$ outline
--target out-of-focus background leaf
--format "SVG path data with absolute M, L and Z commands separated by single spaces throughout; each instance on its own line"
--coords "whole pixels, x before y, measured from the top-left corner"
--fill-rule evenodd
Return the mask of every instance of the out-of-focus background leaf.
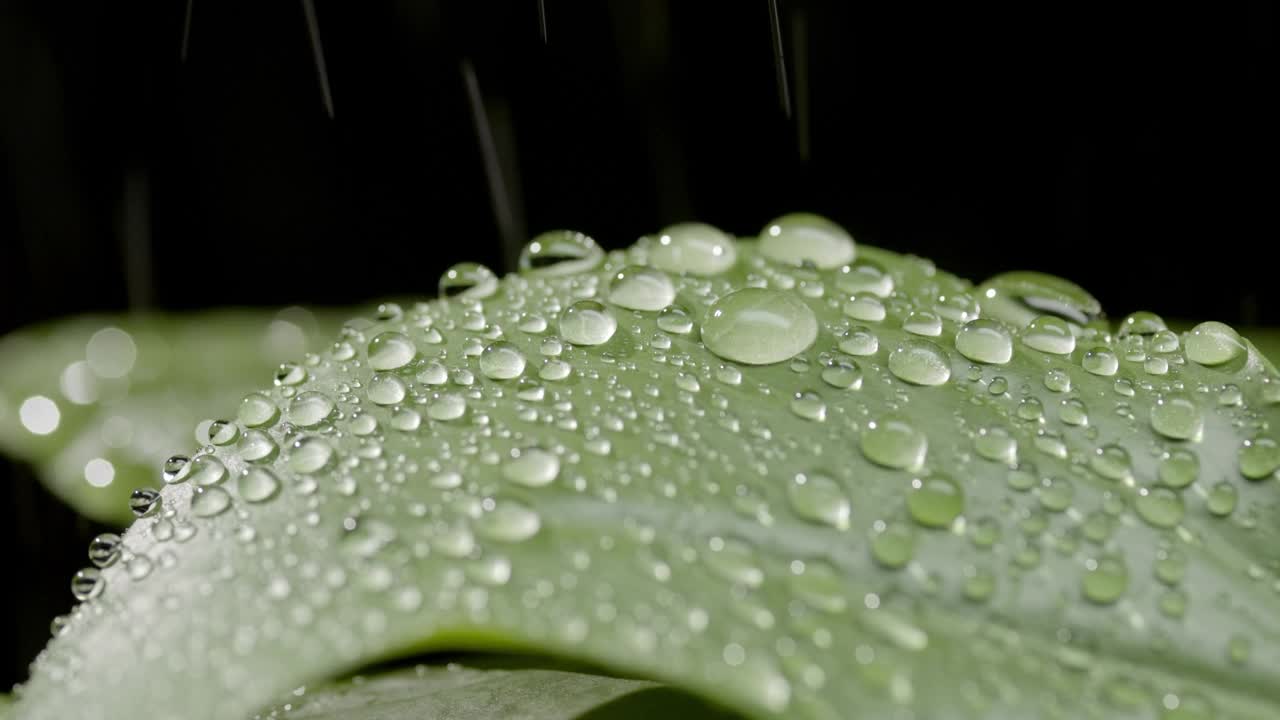
M 34 467 L 48 488 L 83 515 L 95 521 L 122 527 L 133 519 L 126 502 L 133 488 L 160 484 L 161 464 L 169 455 L 197 441 L 197 424 L 205 420 L 234 417 L 238 396 L 270 380 L 278 363 L 320 350 L 334 339 L 343 314 L 333 311 L 314 312 L 296 307 L 279 310 L 224 309 L 184 314 L 147 313 L 128 315 L 78 317 L 27 328 L 0 339 L 0 452 Z

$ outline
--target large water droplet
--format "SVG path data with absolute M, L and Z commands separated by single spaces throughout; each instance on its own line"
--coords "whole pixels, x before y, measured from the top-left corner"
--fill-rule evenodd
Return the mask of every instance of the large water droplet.
M 951 374 L 950 361 L 945 351 L 935 343 L 923 340 L 906 340 L 895 348 L 889 355 L 888 364 L 890 371 L 901 380 L 915 385 L 932 386 L 942 385 L 947 382 Z
M 216 485 L 222 482 L 226 475 L 226 469 L 222 462 L 212 455 L 201 455 L 192 460 L 188 467 L 187 479 L 196 486 L 205 486 Z
M 237 490 L 239 495 L 244 501 L 252 503 L 259 503 L 267 501 L 276 495 L 280 488 L 280 481 L 274 473 L 267 468 L 253 467 L 243 472 L 237 481 Z
M 552 276 L 574 274 L 589 270 L 600 264 L 604 257 L 604 252 L 593 239 L 581 233 L 567 230 L 556 230 L 544 233 L 534 238 L 523 248 L 518 261 L 519 272 L 526 274 Z
M 1158 468 L 1158 475 L 1161 482 L 1168 486 L 1176 489 L 1188 486 L 1198 478 L 1199 472 L 1199 460 L 1197 454 L 1181 447 L 1170 452 L 1167 456 L 1163 458 Z
M 540 487 L 548 485 L 557 478 L 560 468 L 560 459 L 553 453 L 536 446 L 512 451 L 511 458 L 502 467 L 502 474 L 509 481 L 530 487 Z
M 863 454 L 874 463 L 894 469 L 915 470 L 922 466 L 927 452 L 928 442 L 926 436 L 904 420 L 890 418 L 869 423 L 861 436 L 860 445 Z
M 707 349 L 724 359 L 745 364 L 762 365 L 784 361 L 807 349 L 816 340 L 818 329 L 817 319 L 808 305 L 794 295 L 779 291 L 759 288 L 745 288 L 724 296 L 711 305 L 702 324 L 701 337 Z
M 615 274 L 611 282 L 608 295 L 609 302 L 626 309 L 642 311 L 659 311 L 669 306 L 675 299 L 675 288 L 670 278 L 665 272 L 651 267 L 635 266 L 628 266 Z
M 1024 344 L 1031 348 L 1042 352 L 1061 355 L 1068 355 L 1074 350 L 1076 342 L 1075 337 L 1066 322 L 1060 318 L 1052 316 L 1039 316 L 1030 322 L 1023 333 L 1022 339 Z
M 523 504 L 509 500 L 497 502 L 493 509 L 483 514 L 476 522 L 476 530 L 482 537 L 501 542 L 521 542 L 535 536 L 541 527 L 541 518 L 535 510 Z
M 242 399 L 238 412 L 238 417 L 243 424 L 248 427 L 259 427 L 273 423 L 278 416 L 279 409 L 271 399 L 262 393 L 251 393 Z
M 463 262 L 454 265 L 441 276 L 438 285 L 438 293 L 440 298 L 484 299 L 490 297 L 497 291 L 499 282 L 497 276 L 487 267 L 481 264 L 472 262 Z
M 1115 602 L 1126 592 L 1128 581 L 1127 568 L 1122 558 L 1112 555 L 1108 555 L 1089 562 L 1082 583 L 1083 594 L 1088 600 L 1100 604 L 1110 604 Z
M 1185 507 L 1181 496 L 1171 489 L 1164 487 L 1140 489 L 1134 504 L 1137 514 L 1146 522 L 1153 527 L 1162 529 L 1174 527 L 1181 521 L 1185 513 Z
M 122 556 L 123 542 L 119 535 L 112 533 L 104 533 L 95 537 L 90 543 L 88 549 L 88 556 L 91 562 L 98 568 L 105 568 L 114 564 Z
M 916 543 L 915 533 L 909 527 L 900 523 L 885 524 L 878 522 L 874 527 L 870 546 L 872 557 L 882 566 L 889 569 L 898 569 L 906 566 L 914 556 Z
M 1038 315 L 1049 314 L 1082 326 L 1101 315 L 1100 303 L 1086 291 L 1073 283 L 1058 277 L 1036 272 L 1018 271 L 998 275 L 984 282 L 978 289 L 977 293 L 983 316 L 1002 320 L 1016 327 L 1025 327 Z
M 1203 416 L 1196 402 L 1185 393 L 1175 393 L 1158 397 L 1150 412 L 1150 420 L 1154 430 L 1165 437 L 1176 440 L 1200 441 L 1203 429 Z
M 964 507 L 964 496 L 962 488 L 952 479 L 944 475 L 935 474 L 924 478 L 913 479 L 907 495 L 907 507 L 912 518 L 921 525 L 933 528 L 941 528 L 949 526 L 962 512 Z
M 409 364 L 414 358 L 417 352 L 414 344 L 407 336 L 399 332 L 389 331 L 378 334 L 368 343 L 368 353 L 369 365 L 373 370 L 381 371 L 396 370 Z
M 992 364 L 1004 364 L 1009 362 L 1013 353 L 1013 343 L 1012 336 L 1002 324 L 993 320 L 983 318 L 970 321 L 961 327 L 955 338 L 955 348 L 965 357 L 976 362 Z
M 526 358 L 516 346 L 506 341 L 496 341 L 485 347 L 480 357 L 479 362 L 481 372 L 489 379 L 506 380 L 518 377 L 523 373 L 526 366 Z
M 1201 365 L 1214 366 L 1226 363 L 1238 357 L 1245 352 L 1243 341 L 1235 330 L 1226 324 L 1211 321 L 1202 323 L 1196 326 L 1188 333 L 1185 343 L 1185 350 L 1187 358 Z
M 981 457 L 1013 467 L 1017 465 L 1017 452 L 1018 446 L 1016 438 L 1006 429 L 998 426 L 980 429 L 974 439 L 975 450 Z
M 881 298 L 885 298 L 892 294 L 895 284 L 892 276 L 871 265 L 844 266 L 836 277 L 836 287 L 846 293 L 852 295 L 870 294 Z
M 702 223 L 690 223 L 673 224 L 663 230 L 649 251 L 648 261 L 655 267 L 668 272 L 701 275 L 717 275 L 726 271 L 736 263 L 737 249 L 733 239 L 715 227 Z
M 1096 347 L 1086 351 L 1081 359 L 1081 365 L 1088 372 L 1095 375 L 1107 377 L 1114 376 L 1119 369 L 1119 359 L 1113 352 L 1104 347 Z
M 1246 478 L 1253 480 L 1260 480 L 1268 477 L 1280 469 L 1280 446 L 1272 439 L 1268 437 L 1260 437 L 1243 443 L 1238 453 L 1238 460 L 1241 472 Z
M 84 568 L 75 573 L 71 582 L 71 592 L 78 601 L 84 602 L 94 598 L 101 594 L 105 586 L 105 581 L 102 577 L 101 571 L 96 568 Z
M 294 425 L 306 428 L 313 427 L 327 420 L 333 413 L 336 408 L 334 401 L 323 393 L 316 391 L 305 391 L 296 396 L 290 403 L 289 410 L 289 419 Z
M 846 494 L 837 482 L 828 475 L 818 472 L 798 473 L 788 487 L 788 496 L 791 506 L 797 515 L 806 520 L 831 526 L 841 530 L 848 529 L 851 512 L 851 504 Z
M 160 492 L 151 488 L 140 488 L 132 491 L 129 501 L 129 506 L 132 513 L 138 518 L 149 516 L 158 510 L 162 503 Z
M 938 337 L 942 331 L 942 318 L 937 314 L 928 310 L 914 310 L 904 319 L 902 327 L 906 332 L 923 337 Z
M 592 346 L 604 344 L 612 338 L 617 328 L 617 320 L 605 306 L 595 300 L 581 300 L 571 305 L 562 313 L 559 324 L 560 334 L 569 343 L 582 346 Z
M 328 442 L 321 438 L 309 437 L 296 441 L 288 461 L 289 469 L 302 474 L 310 474 L 318 472 L 328 464 L 334 455 L 334 449 Z
M 220 514 L 228 509 L 231 504 L 230 495 L 224 490 L 215 486 L 195 488 L 191 501 L 191 508 L 192 514 L 198 517 L 212 517 Z
M 407 393 L 407 388 L 403 380 L 393 375 L 382 373 L 374 375 L 369 381 L 366 391 L 369 400 L 378 405 L 393 405 L 403 401 Z
M 826 421 L 827 407 L 821 396 L 814 392 L 808 391 L 796 392 L 790 404 L 791 411 L 798 417 L 808 420 L 819 422 Z
M 834 269 L 852 262 L 856 254 L 855 242 L 849 233 L 833 222 L 818 215 L 807 213 L 792 213 L 776 219 L 762 230 L 759 237 L 759 250 L 762 255 L 777 262 L 793 265 L 810 263 L 820 269 Z

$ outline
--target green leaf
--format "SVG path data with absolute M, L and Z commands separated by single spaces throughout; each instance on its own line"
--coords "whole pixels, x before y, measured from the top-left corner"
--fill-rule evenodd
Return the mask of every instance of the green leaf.
M 236 398 L 269 380 L 277 364 L 323 348 L 341 320 L 331 310 L 316 314 L 298 307 L 280 311 L 217 310 L 185 315 L 152 313 L 131 315 L 79 317 L 24 329 L 0 339 L 0 451 L 35 466 L 43 483 L 79 512 L 98 521 L 124 526 L 133 520 L 126 502 L 133 488 L 156 483 L 164 459 L 197 441 L 197 422 L 234 414 Z
M 770 226 L 760 247 L 685 225 L 607 257 L 586 238 L 568 233 L 534 240 L 521 262 L 525 274 L 439 302 L 382 310 L 377 320 L 348 324 L 338 344 L 241 406 L 240 440 L 212 451 L 227 471 L 222 485 L 164 487 L 163 508 L 129 528 L 120 560 L 75 582 L 85 602 L 38 661 L 21 699 L 23 718 L 241 718 L 287 690 L 384 660 L 435 650 L 534 650 L 672 684 L 754 717 L 1146 718 L 1275 717 L 1280 710 L 1280 608 L 1276 479 L 1280 384 L 1270 363 L 1226 326 L 1205 323 L 1179 337 L 1150 314 L 1125 319 L 1122 338 L 1099 329 L 1079 292 L 1056 280 L 1039 294 L 1032 275 L 986 286 L 1036 309 L 1072 306 L 1018 328 L 1000 324 L 1009 306 L 981 307 L 971 285 L 919 259 L 861 246 L 852 268 L 840 266 L 854 251 L 838 229 L 795 215 Z
M 693 698 L 650 682 L 612 677 L 585 669 L 531 665 L 526 658 L 470 657 L 446 664 L 391 668 L 314 688 L 300 688 L 261 717 L 288 717 L 294 720 L 441 720 L 459 718 L 470 720 L 619 720 L 652 717 L 656 711 L 671 717 L 726 718 L 731 717 Z

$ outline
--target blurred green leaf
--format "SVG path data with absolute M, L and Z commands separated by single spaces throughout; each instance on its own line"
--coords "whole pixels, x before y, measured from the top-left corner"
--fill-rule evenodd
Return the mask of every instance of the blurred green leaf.
M 149 314 L 77 317 L 23 329 L 0 339 L 0 452 L 33 465 L 45 485 L 79 512 L 98 521 L 125 526 L 133 519 L 126 502 L 132 489 L 157 482 L 162 462 L 176 450 L 196 443 L 198 422 L 234 415 L 236 396 L 269 381 L 278 363 L 320 350 L 329 342 L 343 317 L 330 310 L 316 314 L 299 307 L 279 311 L 230 309 L 186 314 Z
M 852 268 L 850 240 L 820 219 L 793 217 L 766 231 L 759 242 L 730 244 L 705 229 L 685 228 L 607 256 L 573 233 L 540 237 L 492 296 L 463 284 L 454 300 L 380 310 L 376 319 L 345 325 L 339 343 L 240 406 L 237 440 L 212 449 L 187 481 L 163 487 L 161 507 L 129 528 L 114 564 L 79 575 L 74 586 L 87 598 L 35 665 L 21 701 L 24 720 L 80 718 L 241 718 L 289 690 L 384 660 L 444 649 L 535 650 L 678 686 L 756 718 L 1274 718 L 1280 710 L 1280 503 L 1276 503 L 1280 382 L 1269 362 L 1225 325 L 1205 324 L 1179 336 L 1152 315 L 1128 318 L 1121 338 L 1102 329 L 1086 293 L 1054 279 L 1040 296 L 1032 274 L 996 277 L 977 289 L 924 260 L 860 246 Z M 1019 325 L 1025 307 L 1056 315 Z

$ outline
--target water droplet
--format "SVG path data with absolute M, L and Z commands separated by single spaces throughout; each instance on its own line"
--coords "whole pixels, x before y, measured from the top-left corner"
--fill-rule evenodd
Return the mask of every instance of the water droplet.
M 909 513 L 914 520 L 925 527 L 938 528 L 948 527 L 962 512 L 964 507 L 964 494 L 962 489 L 954 480 L 944 475 L 937 474 L 926 477 L 913 479 L 906 500 Z
M 261 463 L 273 460 L 279 448 L 269 434 L 256 430 L 250 430 L 244 434 L 237 448 L 240 457 L 248 462 Z
M 1114 376 L 1119 369 L 1119 359 L 1114 353 L 1104 347 L 1095 347 L 1086 351 L 1082 357 L 1081 362 L 1082 367 L 1088 372 L 1095 375 L 1107 377 Z
M 824 368 L 821 374 L 822 379 L 829 385 L 836 388 L 855 390 L 862 388 L 863 374 L 859 364 L 852 360 L 838 357 L 833 359 Z
M 122 556 L 123 542 L 119 535 L 112 533 L 103 533 L 93 538 L 88 547 L 88 556 L 91 562 L 98 568 L 105 568 L 114 564 Z
M 793 510 L 800 517 L 811 522 L 823 524 L 842 530 L 848 529 L 851 512 L 851 506 L 848 497 L 838 483 L 828 475 L 820 472 L 797 473 L 788 487 L 788 496 Z
M 1200 441 L 1203 429 L 1203 419 L 1200 409 L 1193 399 L 1184 393 L 1177 393 L 1160 396 L 1150 410 L 1150 420 L 1154 430 L 1165 437 L 1176 440 Z
M 220 446 L 226 446 L 234 443 L 238 440 L 240 432 L 238 426 L 232 422 L 224 420 L 215 420 L 210 425 L 208 429 L 208 434 L 209 440 L 213 445 Z
M 908 314 L 902 325 L 904 331 L 915 335 L 927 337 L 938 337 L 942 331 L 942 318 L 932 311 L 924 310 L 914 310 Z
M 1133 480 L 1131 457 L 1128 452 L 1122 446 L 1112 444 L 1098 448 L 1090 462 L 1090 467 L 1102 477 L 1119 482 L 1128 482 Z
M 1215 484 L 1209 491 L 1206 497 L 1206 507 L 1212 514 L 1224 517 L 1232 514 L 1237 506 L 1238 498 L 1238 492 L 1234 486 L 1228 482 L 1223 481 Z
M 776 262 L 792 265 L 810 263 L 820 269 L 833 269 L 853 262 L 856 254 L 856 248 L 853 238 L 842 227 L 825 218 L 811 213 L 792 213 L 778 218 L 765 227 L 759 235 L 758 249 L 762 255 Z
M 541 527 L 541 519 L 538 513 L 526 505 L 509 500 L 496 503 L 494 508 L 481 516 L 476 523 L 476 530 L 482 536 L 494 541 L 515 543 L 524 541 L 536 535 Z
M 927 451 L 927 437 L 904 420 L 892 419 L 869 422 L 861 437 L 860 446 L 863 453 L 872 462 L 888 468 L 915 471 L 923 465 Z
M 183 455 L 174 455 L 166 459 L 162 466 L 162 480 L 168 484 L 177 484 L 185 481 L 189 472 L 188 464 L 190 461 L 188 457 Z
M 1061 355 L 1068 355 L 1075 349 L 1076 339 L 1067 323 L 1060 318 L 1052 316 L 1040 316 L 1031 321 L 1024 331 L 1022 338 L 1024 344 L 1031 348 L 1042 352 Z
M 523 373 L 526 366 L 526 357 L 512 344 L 505 341 L 496 341 L 486 346 L 480 357 L 479 363 L 481 371 L 488 378 L 498 380 L 506 380 L 518 377 Z
M 275 373 L 273 380 L 275 385 L 289 387 L 295 386 L 303 382 L 307 379 L 308 373 L 300 364 L 287 362 L 280 364 Z
M 1064 370 L 1058 369 L 1053 369 L 1046 372 L 1043 378 L 1043 383 L 1046 388 L 1053 392 L 1060 393 L 1065 393 L 1071 391 L 1071 381 L 1070 377 Z
M 459 419 L 466 413 L 467 407 L 466 399 L 462 395 L 455 393 L 442 393 L 437 395 L 427 411 L 430 418 L 439 421 L 450 421 Z
M 990 319 L 975 319 L 962 326 L 955 336 L 955 348 L 965 357 L 975 362 L 991 364 L 1005 364 L 1011 360 L 1013 352 L 1012 336 L 1002 324 Z
M 1280 466 L 1280 446 L 1275 441 L 1268 437 L 1260 437 L 1243 443 L 1238 453 L 1238 460 L 1241 472 L 1247 479 L 1258 480 L 1266 478 L 1274 473 Z
M 878 322 L 883 321 L 887 313 L 885 306 L 878 298 L 870 295 L 851 296 L 842 306 L 843 313 L 850 318 L 864 322 Z
M 1185 508 L 1181 496 L 1169 488 L 1163 487 L 1140 489 L 1134 504 L 1137 514 L 1146 522 L 1153 527 L 1162 529 L 1176 526 L 1184 518 Z
M 1088 425 L 1089 419 L 1087 406 L 1080 400 L 1076 398 L 1069 398 L 1062 401 L 1059 413 L 1059 419 L 1066 424 L 1075 427 L 1083 427 Z
M 1043 404 L 1037 397 L 1027 397 L 1021 400 L 1015 411 L 1017 417 L 1023 420 L 1034 422 L 1038 422 L 1042 420 L 1044 416 L 1044 411 Z
M 1209 321 L 1196 326 L 1186 335 L 1185 352 L 1188 359 L 1205 366 L 1214 366 L 1226 363 L 1245 353 L 1245 347 L 1238 333 L 1231 327 L 1223 323 Z
M 1090 562 L 1082 582 L 1083 595 L 1089 600 L 1099 604 L 1110 604 L 1115 602 L 1125 593 L 1128 583 L 1127 567 L 1121 557 L 1113 555 L 1107 555 Z
M 518 261 L 519 271 L 523 274 L 553 276 L 575 274 L 591 269 L 600 264 L 604 257 L 604 252 L 593 239 L 581 233 L 567 230 L 555 230 L 540 234 L 532 240 L 523 248 Z
M 716 575 L 727 581 L 752 588 L 758 587 L 764 582 L 764 574 L 755 561 L 755 555 L 750 545 L 740 541 L 723 539 L 716 537 L 709 542 L 710 551 L 703 556 L 710 570 Z
M 384 373 L 377 373 L 370 379 L 366 392 L 368 398 L 373 403 L 384 406 L 397 404 L 403 401 L 407 393 L 406 385 L 399 377 Z
M 937 386 L 947 382 L 951 374 L 950 361 L 945 351 L 935 343 L 923 340 L 906 340 L 891 352 L 888 359 L 888 366 L 893 375 L 908 383 L 925 386 Z
M 821 396 L 811 391 L 796 392 L 790 404 L 790 409 L 796 416 L 808 420 L 820 422 L 826 420 L 827 407 Z
M 196 486 L 209 486 L 221 483 L 226 476 L 226 469 L 222 462 L 212 455 L 202 455 L 195 458 L 190 464 L 187 479 Z
M 231 504 L 231 499 L 229 494 L 221 488 L 214 486 L 196 488 L 191 500 L 191 512 L 198 517 L 211 517 L 216 516 L 227 510 Z
M 140 488 L 132 491 L 129 501 L 129 507 L 134 516 L 139 518 L 149 516 L 158 510 L 162 503 L 162 499 L 159 491 L 149 488 Z
M 302 474 L 310 474 L 318 472 L 326 466 L 333 457 L 334 453 L 333 447 L 323 439 L 315 437 L 308 437 L 295 442 L 288 463 L 289 469 Z
M 686 309 L 679 305 L 671 305 L 660 312 L 657 321 L 658 327 L 665 332 L 682 335 L 690 333 L 693 327 L 693 320 Z
M 1158 468 L 1158 475 L 1162 483 L 1173 488 L 1178 489 L 1188 486 L 1198 478 L 1199 472 L 1199 463 L 1198 456 L 1190 450 L 1179 448 L 1172 451 L 1163 458 Z
M 262 393 L 251 393 L 242 399 L 238 412 L 238 418 L 246 427 L 259 427 L 272 424 L 278 416 L 280 410 L 271 399 Z
M 309 428 L 320 424 L 328 420 L 335 410 L 336 406 L 332 399 L 323 393 L 316 391 L 305 391 L 293 398 L 289 407 L 289 418 L 292 423 L 300 427 Z
M 665 228 L 649 251 L 649 262 L 655 267 L 668 272 L 701 275 L 717 275 L 726 271 L 736 263 L 737 249 L 733 239 L 715 227 L 702 223 L 678 223 Z
M 980 429 L 974 439 L 975 450 L 981 457 L 1013 467 L 1017 464 L 1017 453 L 1018 445 L 1016 439 L 1007 429 L 997 426 Z
M 874 529 L 870 547 L 873 559 L 882 566 L 889 569 L 898 569 L 906 566 L 914 556 L 916 542 L 915 533 L 906 525 L 899 523 L 877 523 Z
M 452 265 L 441 277 L 438 284 L 438 294 L 440 298 L 484 299 L 493 295 L 498 289 L 499 281 L 496 275 L 486 266 L 472 262 L 464 262 Z
M 671 305 L 675 297 L 675 289 L 670 277 L 659 269 L 641 266 L 629 266 L 617 272 L 613 277 L 609 289 L 608 300 L 615 305 L 631 310 L 644 311 L 659 311 Z
M 805 350 L 816 340 L 818 331 L 817 319 L 808 305 L 794 295 L 761 288 L 745 288 L 719 298 L 708 310 L 701 329 L 702 340 L 708 350 L 726 360 L 754 365 L 772 364 L 786 360 Z
M 399 369 L 409 364 L 418 353 L 412 340 L 402 333 L 393 331 L 389 331 L 378 334 L 368 344 L 368 354 L 369 366 L 376 371 L 386 371 Z
M 870 294 L 882 298 L 886 298 L 892 294 L 895 284 L 892 276 L 873 266 L 867 265 L 856 265 L 842 267 L 835 279 L 837 288 L 843 292 L 851 295 Z
M 1007 322 L 1015 327 L 1024 327 L 1039 315 L 1048 314 L 1083 326 L 1101 314 L 1101 307 L 1097 300 L 1082 288 L 1064 279 L 1037 272 L 1018 271 L 998 275 L 981 284 L 977 292 L 983 315 Z
M 1138 311 L 1127 316 L 1120 324 L 1117 335 L 1122 338 L 1132 335 L 1152 335 L 1168 328 L 1162 318 L 1154 313 L 1146 311 Z
M 582 346 L 592 346 L 604 344 L 612 338 L 617 328 L 617 320 L 605 306 L 595 300 L 580 300 L 567 307 L 561 316 L 559 324 L 560 334 L 566 342 Z
M 237 480 L 237 490 L 239 495 L 244 501 L 252 503 L 259 503 L 267 501 L 276 495 L 280 488 L 280 481 L 272 471 L 266 468 L 252 467 L 243 472 Z
M 841 351 L 851 355 L 864 356 L 874 355 L 878 351 L 879 343 L 877 336 L 866 326 L 856 325 L 847 330 L 841 335 L 838 347 Z
M 512 451 L 510 460 L 505 463 L 502 469 L 503 476 L 511 482 L 530 487 L 541 487 L 552 483 L 560 472 L 560 459 L 553 453 L 538 447 L 529 447 Z
M 1171 353 L 1176 352 L 1179 348 L 1180 344 L 1178 336 L 1170 330 L 1162 330 L 1152 336 L 1150 345 L 1152 352 L 1163 353 Z
M 84 568 L 74 574 L 71 583 L 71 591 L 76 600 L 84 602 L 97 597 L 101 594 L 105 586 L 105 581 L 102 577 L 101 571 L 96 568 Z

